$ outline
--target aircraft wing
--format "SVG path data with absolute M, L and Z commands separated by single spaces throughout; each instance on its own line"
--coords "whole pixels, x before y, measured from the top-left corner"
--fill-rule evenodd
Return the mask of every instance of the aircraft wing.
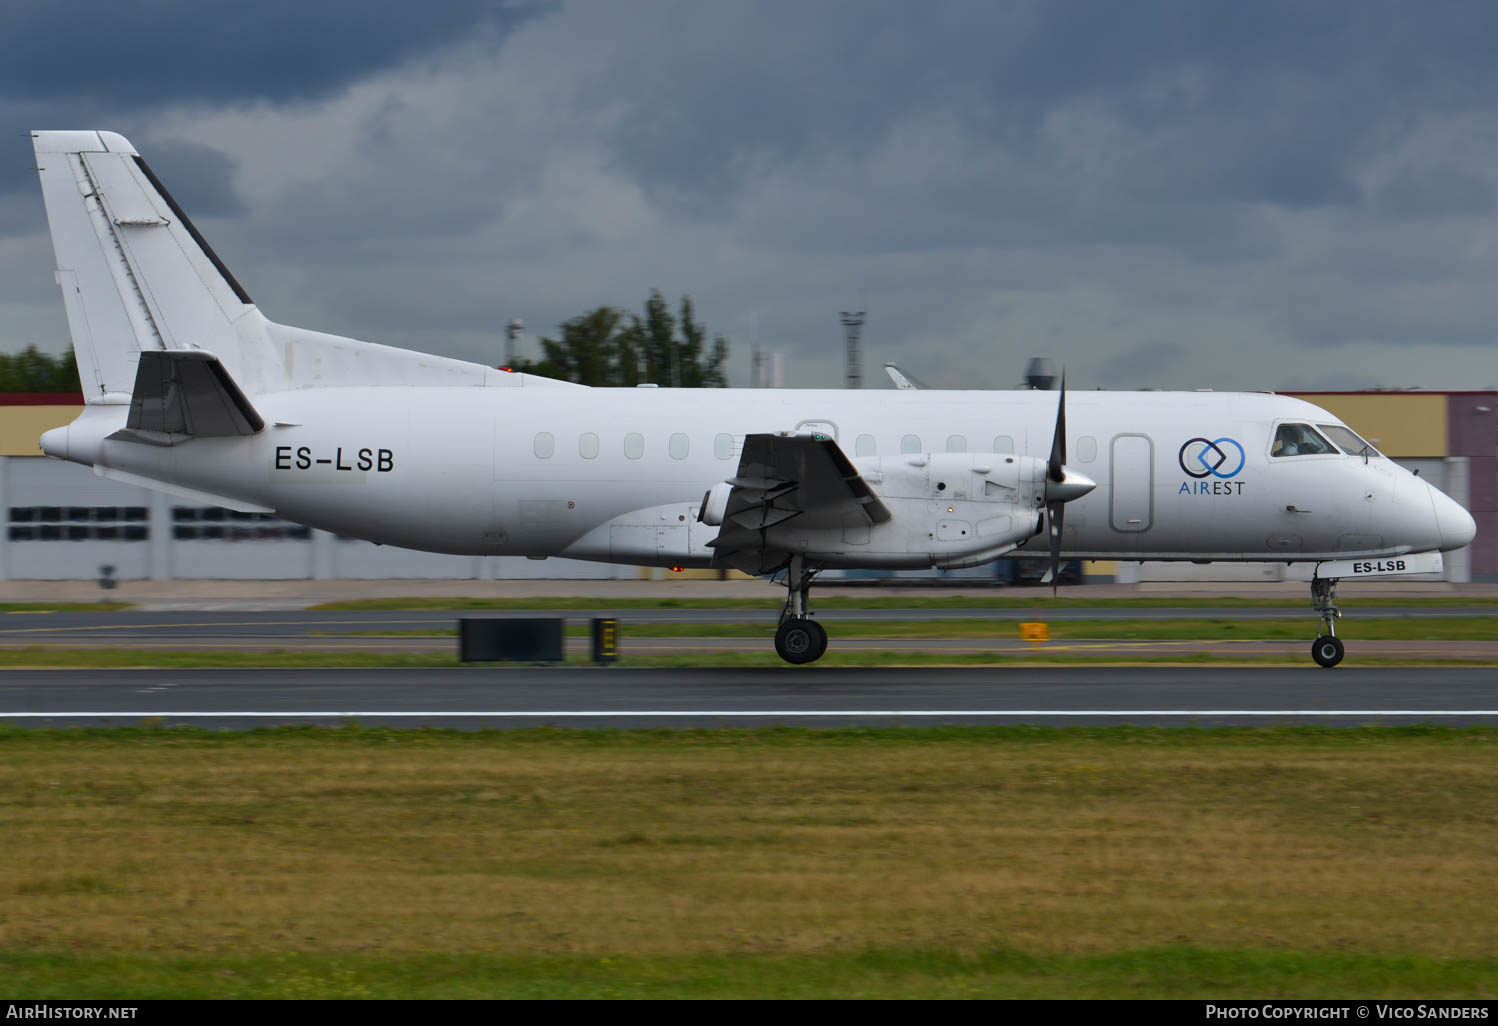
M 863 526 L 887 522 L 892 514 L 830 436 L 809 433 L 747 434 L 736 476 L 727 482 L 731 487 L 718 536 L 708 544 L 715 550 L 714 561 L 756 574 L 770 573 L 785 566 L 791 551 L 766 539 L 769 529 L 798 519 L 808 527 L 856 522 Z

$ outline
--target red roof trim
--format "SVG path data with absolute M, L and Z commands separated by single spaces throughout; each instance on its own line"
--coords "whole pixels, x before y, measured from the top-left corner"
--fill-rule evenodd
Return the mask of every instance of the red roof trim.
M 0 393 L 0 406 L 84 406 L 84 395 L 80 393 Z

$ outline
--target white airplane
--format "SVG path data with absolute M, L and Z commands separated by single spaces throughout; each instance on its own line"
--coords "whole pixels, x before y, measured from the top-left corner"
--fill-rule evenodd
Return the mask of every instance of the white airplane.
M 1312 603 L 1323 624 L 1312 655 L 1324 667 L 1341 661 L 1334 590 L 1338 579 L 1432 572 L 1476 535 L 1474 520 L 1458 503 L 1384 457 L 1332 414 L 1300 400 L 1266 393 L 1136 392 L 936 391 L 597 389 L 285 326 L 267 320 L 128 141 L 110 132 L 54 131 L 32 133 L 61 286 L 87 403 L 79 418 L 40 440 L 46 454 L 92 467 L 99 475 L 242 511 L 260 512 L 374 542 L 447 553 L 572 558 L 638 565 L 735 568 L 759 575 L 783 574 L 788 597 L 775 638 L 779 655 L 796 664 L 820 658 L 828 637 L 807 606 L 812 579 L 826 568 L 955 568 L 1048 551 L 1054 579 L 1060 559 L 1312 562 Z

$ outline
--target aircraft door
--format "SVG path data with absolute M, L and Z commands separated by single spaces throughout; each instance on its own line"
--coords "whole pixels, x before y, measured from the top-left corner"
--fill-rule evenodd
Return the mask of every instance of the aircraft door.
M 1148 436 L 1140 434 L 1123 434 L 1113 437 L 1111 444 L 1110 475 L 1110 523 L 1114 530 L 1126 533 L 1138 533 L 1150 529 L 1153 517 L 1153 442 Z

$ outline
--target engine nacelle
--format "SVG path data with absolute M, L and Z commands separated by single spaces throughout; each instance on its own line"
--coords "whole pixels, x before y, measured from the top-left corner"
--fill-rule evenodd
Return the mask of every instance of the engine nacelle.
M 777 548 L 805 554 L 807 559 L 827 567 L 955 568 L 980 565 L 1003 556 L 1034 535 L 1043 523 L 1046 462 L 1040 459 L 995 453 L 939 453 L 853 460 L 855 467 L 891 513 L 889 521 L 871 525 L 861 514 L 848 514 L 836 526 L 804 516 L 767 529 L 766 541 Z M 704 514 L 712 496 L 704 500 Z
M 726 508 L 733 486 L 725 480 L 715 485 L 705 493 L 698 514 L 699 522 L 711 526 L 721 526 L 726 513 Z

